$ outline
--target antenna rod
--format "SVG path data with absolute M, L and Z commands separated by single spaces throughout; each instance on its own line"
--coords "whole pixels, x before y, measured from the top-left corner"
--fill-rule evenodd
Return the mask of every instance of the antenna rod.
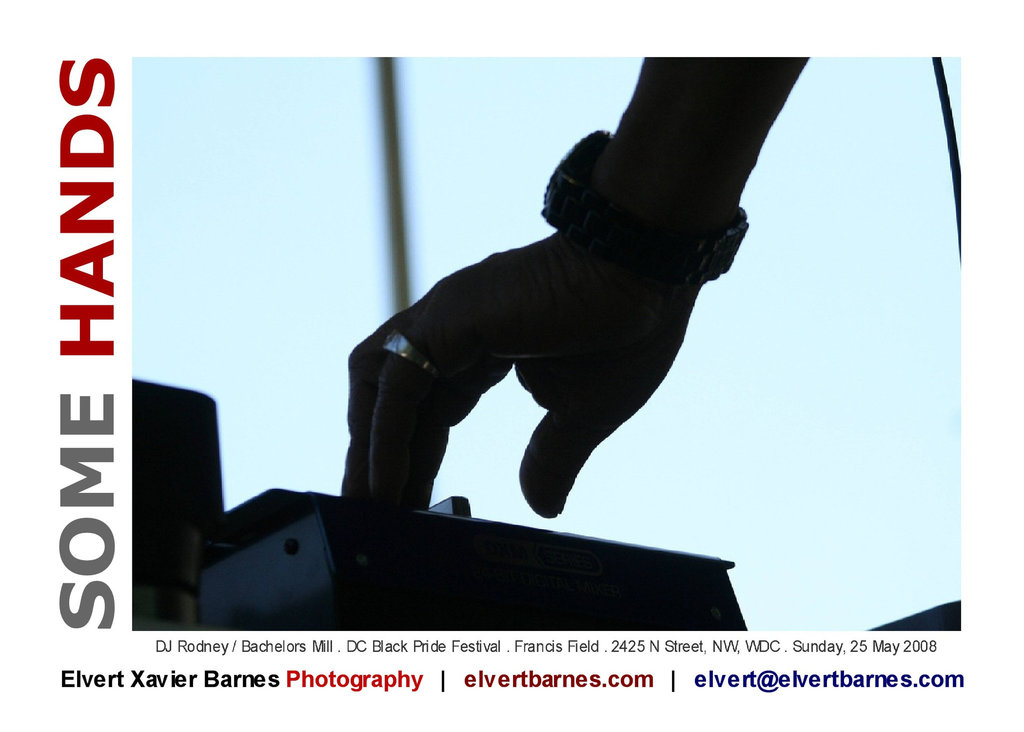
M 410 306 L 410 291 L 401 160 L 394 58 L 377 58 L 378 83 L 384 146 L 390 250 L 392 293 L 392 302 L 395 313 Z

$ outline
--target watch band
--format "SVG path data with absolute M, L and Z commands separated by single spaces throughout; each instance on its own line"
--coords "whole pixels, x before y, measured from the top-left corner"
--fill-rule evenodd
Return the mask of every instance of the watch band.
M 547 187 L 542 213 L 545 219 L 571 242 L 603 258 L 640 275 L 673 284 L 696 286 L 717 278 L 728 271 L 748 227 L 746 214 L 741 207 L 735 220 L 725 231 L 703 237 L 694 237 L 648 227 L 613 205 L 590 188 L 590 177 L 596 161 L 611 139 L 610 132 L 599 131 L 591 134 L 576 144 L 555 170 Z

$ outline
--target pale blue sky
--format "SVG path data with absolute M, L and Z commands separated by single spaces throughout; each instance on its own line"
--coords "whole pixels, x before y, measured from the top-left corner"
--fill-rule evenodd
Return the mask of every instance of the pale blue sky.
M 721 557 L 737 562 L 731 578 L 749 627 L 756 629 L 864 629 L 960 597 L 960 280 L 951 185 L 939 106 L 930 59 L 813 60 L 805 71 L 768 140 L 743 198 L 752 226 L 731 272 L 702 291 L 680 357 L 662 388 L 642 411 L 599 449 L 581 475 L 562 517 L 547 522 L 528 512 L 517 486 L 518 459 L 540 414 L 512 378 L 495 388 L 454 432 L 434 496 L 466 495 L 478 517 Z M 133 67 L 133 369 L 137 377 L 205 391 L 218 401 L 226 501 L 230 507 L 270 487 L 336 493 L 346 448 L 346 354 L 389 313 L 374 67 L 370 59 L 140 60 Z M 414 293 L 421 294 L 437 279 L 496 250 L 527 244 L 551 231 L 538 214 L 544 187 L 554 165 L 575 141 L 594 129 L 615 127 L 640 69 L 638 60 L 433 60 L 399 62 Z M 960 63 L 946 60 L 951 92 L 959 115 Z

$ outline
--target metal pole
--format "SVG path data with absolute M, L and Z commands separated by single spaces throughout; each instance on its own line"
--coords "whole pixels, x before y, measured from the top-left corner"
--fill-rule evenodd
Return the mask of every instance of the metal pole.
M 410 290 L 405 223 L 404 198 L 402 175 L 394 62 L 394 58 L 378 58 L 377 62 L 378 80 L 384 148 L 389 234 L 393 308 L 397 312 L 410 306 Z

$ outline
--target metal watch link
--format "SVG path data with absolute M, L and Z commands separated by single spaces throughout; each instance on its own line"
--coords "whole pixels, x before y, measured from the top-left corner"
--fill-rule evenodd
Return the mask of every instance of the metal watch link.
M 613 205 L 590 188 L 591 173 L 598 158 L 612 138 L 608 131 L 593 132 L 576 144 L 555 170 L 547 187 L 542 213 L 545 219 L 572 243 L 639 275 L 672 284 L 696 286 L 717 278 L 728 271 L 748 227 L 746 214 L 741 207 L 734 222 L 724 231 L 701 238 L 661 230 L 646 226 Z

